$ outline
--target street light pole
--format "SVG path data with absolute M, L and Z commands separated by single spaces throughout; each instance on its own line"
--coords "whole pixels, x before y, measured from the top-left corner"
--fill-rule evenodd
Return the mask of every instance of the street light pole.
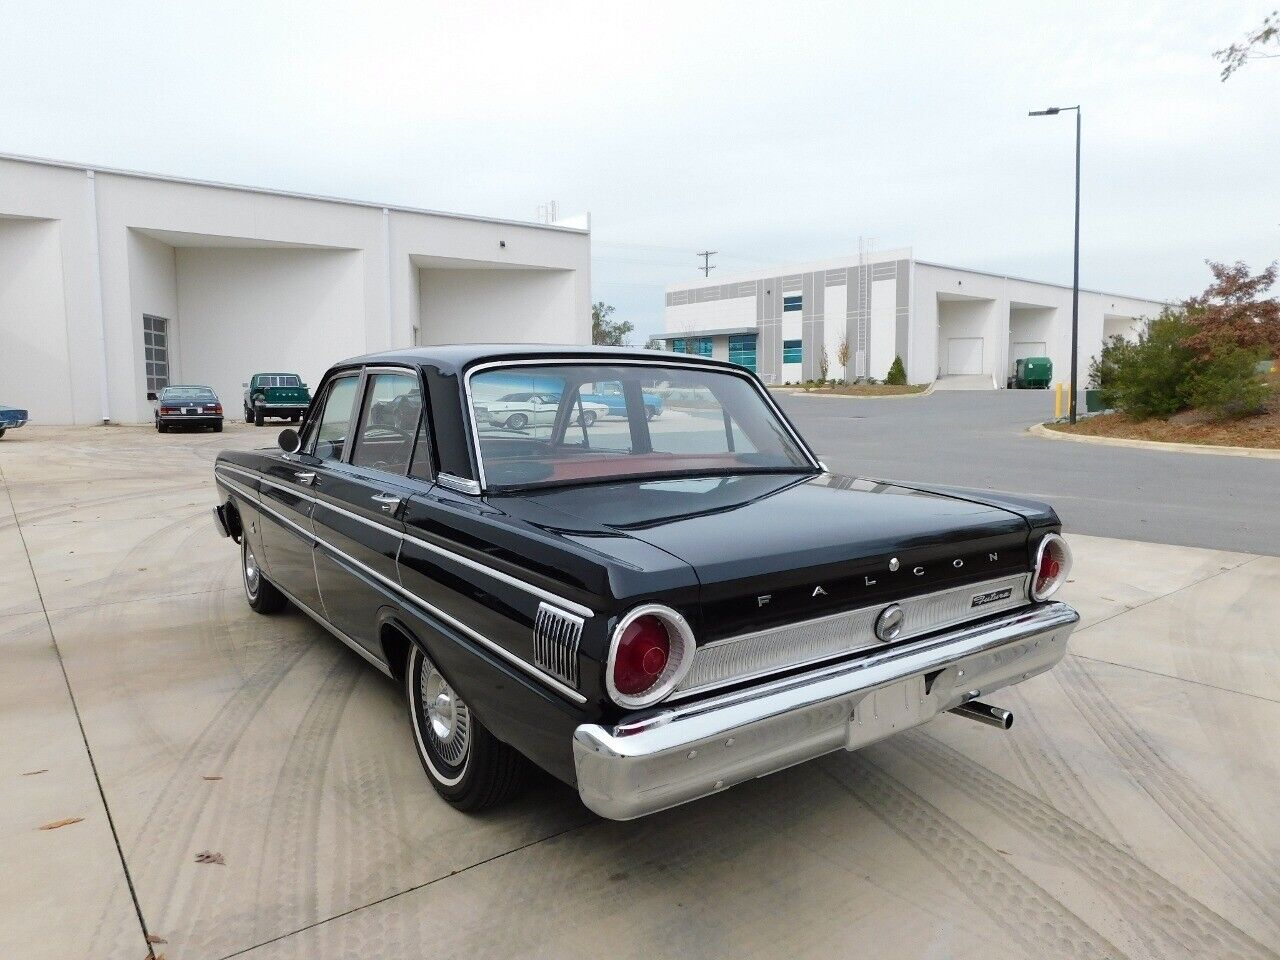
M 1074 425 L 1077 419 L 1078 343 L 1079 266 L 1080 258 L 1080 190 L 1081 168 L 1081 112 L 1080 105 L 1069 107 L 1054 107 L 1039 111 L 1030 111 L 1028 116 L 1052 116 L 1067 111 L 1076 111 L 1075 191 L 1074 220 L 1072 312 L 1069 408 L 1069 422 Z

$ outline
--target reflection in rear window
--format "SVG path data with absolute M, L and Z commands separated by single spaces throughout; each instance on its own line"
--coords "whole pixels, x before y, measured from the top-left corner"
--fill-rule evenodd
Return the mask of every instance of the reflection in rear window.
M 486 485 L 492 489 L 550 486 L 623 478 L 677 476 L 712 476 L 759 472 L 814 472 L 811 461 L 751 381 L 729 371 L 648 364 L 553 364 L 489 369 L 470 376 L 469 391 Z

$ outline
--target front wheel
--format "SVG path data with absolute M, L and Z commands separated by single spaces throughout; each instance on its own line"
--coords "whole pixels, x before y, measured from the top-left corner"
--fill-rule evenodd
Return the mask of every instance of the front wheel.
M 242 578 L 247 599 L 251 609 L 260 614 L 269 614 L 277 612 L 285 606 L 286 598 L 263 576 L 252 547 L 248 543 L 247 531 L 242 531 L 241 536 L 242 561 L 241 566 Z
M 653 407 L 646 407 L 646 420 L 652 421 L 658 415 Z
M 439 795 L 459 810 L 476 811 L 495 805 L 513 797 L 524 787 L 529 762 L 512 748 L 493 737 L 416 643 L 411 645 L 405 677 L 408 706 L 416 748 L 428 778 Z
M 584 426 L 589 428 L 595 424 L 597 419 L 597 415 L 595 411 L 584 411 L 580 418 L 580 423 Z
M 529 419 L 527 415 L 520 413 L 512 415 L 506 420 L 505 427 L 512 430 L 522 430 L 528 425 Z

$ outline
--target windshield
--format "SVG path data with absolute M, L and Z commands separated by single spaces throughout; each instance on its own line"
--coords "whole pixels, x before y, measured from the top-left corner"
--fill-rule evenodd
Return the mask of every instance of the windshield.
M 614 479 L 668 476 L 709 476 L 751 473 L 812 473 L 816 468 L 750 379 L 724 370 L 621 363 L 518 366 L 481 371 L 469 378 L 469 392 L 486 486 L 492 490 L 562 485 Z M 591 399 L 606 396 L 615 402 L 605 405 Z
M 176 400 L 198 400 L 213 401 L 217 399 L 211 388 L 200 386 L 178 386 L 165 388 L 160 394 L 159 399 L 163 401 Z

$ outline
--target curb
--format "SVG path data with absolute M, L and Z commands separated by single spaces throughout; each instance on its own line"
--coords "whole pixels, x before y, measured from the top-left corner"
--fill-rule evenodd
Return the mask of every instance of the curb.
M 1047 439 L 1060 440 L 1179 453 L 1215 455 L 1280 460 L 1280 450 L 1234 446 L 1184 443 L 1094 436 L 1066 433 L 1049 429 L 1043 424 L 1035 424 L 1028 428 L 1030 434 Z

